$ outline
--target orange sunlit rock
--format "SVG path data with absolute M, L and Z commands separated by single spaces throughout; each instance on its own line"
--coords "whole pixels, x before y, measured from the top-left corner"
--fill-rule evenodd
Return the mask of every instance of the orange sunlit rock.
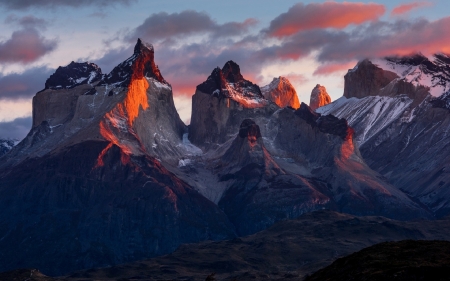
M 277 77 L 279 78 L 274 78 L 272 82 L 268 85 L 261 88 L 261 92 L 262 91 L 265 98 L 275 103 L 280 107 L 286 107 L 288 106 L 297 109 L 300 107 L 300 102 L 297 94 L 295 89 L 287 78 L 283 77 Z
M 325 87 L 320 85 L 321 84 L 317 84 L 315 88 L 312 90 L 310 98 L 310 106 L 312 110 L 316 110 L 318 108 L 328 104 L 331 103 L 331 98 L 328 94 Z

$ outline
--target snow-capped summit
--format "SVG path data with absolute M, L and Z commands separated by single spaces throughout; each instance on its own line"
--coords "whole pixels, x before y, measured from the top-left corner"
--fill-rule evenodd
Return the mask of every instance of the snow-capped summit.
M 295 89 L 287 78 L 279 76 L 281 77 L 273 78 L 272 83 L 260 88 L 265 98 L 275 103 L 280 107 L 284 107 L 289 106 L 295 109 L 299 108 L 300 104 L 297 93 L 296 93 Z
M 45 84 L 45 89 L 51 89 L 55 90 L 62 89 L 70 89 L 80 85 L 86 84 L 90 84 L 94 83 L 98 81 L 102 78 L 102 71 L 97 65 L 93 63 L 85 62 L 81 63 L 72 61 L 69 65 L 62 67 L 58 67 L 54 74 L 51 75 L 47 80 Z
M 331 102 L 331 98 L 328 94 L 325 87 L 320 85 L 321 84 L 317 84 L 315 88 L 312 90 L 310 98 L 310 106 L 312 110 L 316 110 L 318 108 L 328 104 Z
M 239 65 L 230 60 L 220 69 L 219 67 L 215 68 L 205 82 L 197 86 L 197 90 L 203 93 L 215 96 L 227 98 L 231 99 L 239 103 L 243 106 L 249 108 L 261 107 L 266 105 L 267 101 L 263 96 L 259 87 L 242 76 Z
M 428 87 L 431 95 L 435 96 L 439 96 L 450 90 L 450 59 L 448 55 L 444 54 L 438 54 L 434 55 L 432 60 L 419 53 L 410 56 L 398 57 L 390 57 L 383 59 L 376 59 L 372 61 L 375 65 L 387 71 L 393 72 L 398 76 L 400 80 L 411 83 L 415 86 L 421 86 Z

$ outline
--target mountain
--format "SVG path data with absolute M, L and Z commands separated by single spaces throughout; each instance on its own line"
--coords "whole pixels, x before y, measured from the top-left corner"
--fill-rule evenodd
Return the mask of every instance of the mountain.
M 399 58 L 389 58 L 372 62 L 366 60 L 360 63 L 346 75 L 346 88 L 345 93 L 352 93 L 354 89 L 358 89 L 359 82 L 352 83 L 364 74 L 370 77 L 386 72 L 393 73 L 397 75 L 391 82 L 372 87 L 372 93 L 364 92 L 365 96 L 352 96 L 343 97 L 328 105 L 317 110 L 323 114 L 332 114 L 342 118 L 346 118 L 351 126 L 355 129 L 355 140 L 360 146 L 362 156 L 370 167 L 379 172 L 398 188 L 431 210 L 438 216 L 444 216 L 450 214 L 450 206 L 448 205 L 450 177 L 447 167 L 450 160 L 448 133 L 450 118 L 450 112 L 448 108 L 448 90 L 450 86 L 450 58 L 445 55 L 435 55 L 433 62 L 419 54 L 414 56 Z
M 448 280 L 447 273 L 450 268 L 450 241 L 420 241 L 406 240 L 408 241 L 390 242 L 382 243 L 362 250 L 349 256 L 337 260 L 331 265 L 305 278 L 305 281 L 324 280 L 334 281 L 355 280 L 384 280 L 388 281 L 431 280 Z
M 244 78 L 237 63 L 229 61 L 221 68 L 216 68 L 204 82 L 198 85 L 193 96 L 191 125 L 187 126 L 181 121 L 174 105 L 172 88 L 155 63 L 153 46 L 138 39 L 131 56 L 106 75 L 93 63 L 73 63 L 57 69 L 33 99 L 33 126 L 26 138 L 4 155 L 0 165 L 0 270 L 20 268 L 38 268 L 50 275 L 64 274 L 79 269 L 113 265 L 171 253 L 182 244 L 210 240 L 223 240 L 256 233 L 269 227 L 278 221 L 295 218 L 312 211 L 326 209 L 358 215 L 380 215 L 397 219 L 431 218 L 434 214 L 430 209 L 390 183 L 367 165 L 354 138 L 355 131 L 343 117 L 315 112 L 303 102 L 298 108 L 282 107 L 264 97 L 259 86 Z M 435 100 L 431 107 L 448 113 L 446 100 Z
M 84 80 L 60 89 L 49 88 L 37 93 L 33 100 L 33 127 L 25 139 L 8 153 L 0 165 L 0 249 L 0 269 L 31 267 L 39 268 L 52 276 L 78 269 L 105 266 L 170 253 L 182 244 L 206 240 L 219 240 L 235 237 L 235 229 L 221 209 L 166 169 L 162 163 L 179 162 L 173 158 L 184 149 L 182 136 L 186 128 L 179 118 L 174 106 L 171 88 L 154 65 L 152 47 L 138 40 L 133 55 L 109 74 L 95 82 Z M 56 71 L 86 70 L 82 77 L 92 72 L 88 63 L 83 67 L 73 63 Z M 131 72 L 124 74 L 123 68 Z
M 216 68 L 206 81 L 199 85 L 193 99 L 192 123 L 189 127 L 189 140 L 203 149 L 203 154 L 184 159 L 182 169 L 172 171 L 210 200 L 218 204 L 234 224 L 239 235 L 244 235 L 257 232 L 284 218 L 294 218 L 306 212 L 324 208 L 358 214 L 378 214 L 397 218 L 428 217 L 427 212 L 369 168 L 364 162 L 357 147 L 353 142 L 353 131 L 347 124 L 346 120 L 314 113 L 306 104 L 302 103 L 298 110 L 289 107 L 281 108 L 269 101 L 261 100 L 261 96 L 256 94 L 252 96 L 235 89 L 234 96 L 246 96 L 247 100 L 228 98 L 218 90 L 233 84 L 236 79 L 214 79 L 223 76 L 222 72 L 229 73 L 230 65 L 234 66 L 235 73 L 233 77 L 241 77 L 238 66 L 228 62 L 222 70 Z M 252 82 L 239 78 L 240 84 Z
M 11 150 L 19 141 L 14 139 L 0 139 L 0 157 L 2 156 Z
M 264 119 L 268 122 L 265 116 L 269 116 L 277 110 L 278 106 L 265 99 L 259 87 L 243 77 L 240 71 L 239 65 L 232 61 L 228 61 L 222 69 L 218 68 L 214 69 L 206 81 L 196 87 L 196 91 L 192 98 L 192 108 L 191 123 L 189 129 L 189 139 L 193 144 L 203 148 L 216 147 L 222 144 L 238 131 L 241 123 L 244 119 L 258 117 Z
M 297 93 L 296 93 L 295 89 L 292 85 L 287 78 L 281 76 L 277 78 L 273 78 L 273 81 L 269 84 L 261 88 L 261 93 L 262 91 L 264 97 L 278 105 L 280 107 L 284 107 L 289 106 L 295 109 L 299 108 L 300 104 Z
M 315 88 L 312 90 L 310 98 L 310 102 L 309 106 L 310 106 L 312 110 L 316 110 L 318 108 L 326 105 L 330 103 L 331 103 L 331 98 L 328 94 L 325 87 L 320 85 L 321 84 L 317 84 Z
M 269 228 L 254 235 L 217 242 L 212 241 L 183 245 L 171 254 L 150 259 L 104 268 L 84 270 L 62 277 L 43 280 L 65 280 L 69 281 L 98 280 L 203 280 L 214 272 L 217 280 L 301 280 L 305 277 L 351 254 L 382 242 L 410 239 L 431 240 L 448 240 L 450 231 L 448 220 L 416 221 L 408 222 L 392 220 L 380 217 L 360 217 L 328 211 L 318 211 L 305 214 L 296 219 L 280 221 Z M 1 277 L 14 275 L 29 277 L 31 269 L 4 273 L 0 273 L 0 280 L 14 280 Z M 417 250 L 411 249 L 410 253 L 424 250 L 428 251 L 436 248 L 417 247 L 421 244 L 416 244 Z M 404 254 L 397 264 L 416 256 Z M 356 263 L 350 263 L 340 269 L 351 268 Z M 439 253 L 447 248 L 435 249 Z M 398 255 L 403 255 L 403 251 L 397 251 Z M 431 262 L 430 256 L 425 256 Z M 361 259 L 362 262 L 369 259 Z M 391 265 L 395 265 L 392 260 Z

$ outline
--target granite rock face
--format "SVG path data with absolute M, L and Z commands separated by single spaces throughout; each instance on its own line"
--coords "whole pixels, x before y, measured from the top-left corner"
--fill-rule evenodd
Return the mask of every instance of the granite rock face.
M 310 102 L 309 106 L 310 106 L 312 110 L 316 110 L 318 108 L 328 104 L 331 103 L 331 98 L 328 94 L 325 87 L 320 85 L 321 84 L 317 84 L 315 88 L 312 90 L 310 98 Z
M 154 68 L 153 47 L 138 40 L 133 56 L 119 66 L 129 65 L 124 80 L 114 81 L 117 68 L 103 80 L 60 89 L 46 89 L 36 94 L 33 100 L 33 126 L 26 138 L 0 160 L 0 201 L 1 270 L 22 267 L 37 267 L 52 275 L 60 275 L 78 269 L 106 266 L 170 253 L 182 244 L 212 239 L 217 240 L 235 237 L 234 227 L 220 208 L 163 167 L 178 162 L 178 155 L 183 154 L 188 147 L 181 140 L 187 128 L 179 118 L 174 105 L 171 87 Z M 23 251 L 16 251 L 19 244 Z
M 232 61 L 228 61 L 222 69 L 218 68 L 214 69 L 206 81 L 197 86 L 196 92 L 192 98 L 192 109 L 191 122 L 189 130 L 189 140 L 194 144 L 203 148 L 214 147 L 225 142 L 233 137 L 239 129 L 241 122 L 247 118 L 264 118 L 271 115 L 279 107 L 264 98 L 259 87 L 251 82 L 244 79 L 237 64 Z
M 399 78 L 397 74 L 391 71 L 385 70 L 377 66 L 368 60 L 363 60 L 353 69 L 348 72 L 344 77 L 345 82 L 344 91 L 344 97 L 349 98 L 355 97 L 360 98 L 377 95 L 380 90 L 386 86 L 392 81 L 397 78 Z
M 362 155 L 369 166 L 384 176 L 395 186 L 417 200 L 438 217 L 450 214 L 450 207 L 448 203 L 450 175 L 447 168 L 450 158 L 449 143 L 447 135 L 450 117 L 450 113 L 447 106 L 449 81 L 448 71 L 450 63 L 446 55 L 435 55 L 434 62 L 420 54 L 409 57 L 390 58 L 374 61 L 378 66 L 391 71 L 396 71 L 399 77 L 395 79 L 378 92 L 378 96 L 367 96 L 359 98 L 341 98 L 333 103 L 318 110 L 321 114 L 332 114 L 342 118 L 346 118 L 351 126 L 355 129 L 355 140 L 360 146 Z M 358 87 L 354 85 L 347 85 L 351 88 Z
M 288 106 L 296 109 L 300 107 L 300 104 L 297 93 L 292 85 L 287 78 L 279 76 L 281 77 L 276 78 L 269 84 L 261 88 L 261 90 L 265 98 L 275 103 L 280 107 L 286 107 Z
M 95 64 L 86 62 L 82 63 L 74 62 L 72 61 L 70 64 L 64 67 L 58 67 L 54 74 L 49 77 L 45 83 L 45 89 L 51 89 L 55 90 L 62 89 L 70 89 L 80 85 L 87 84 L 91 84 L 99 81 L 102 77 L 102 72 L 100 68 Z

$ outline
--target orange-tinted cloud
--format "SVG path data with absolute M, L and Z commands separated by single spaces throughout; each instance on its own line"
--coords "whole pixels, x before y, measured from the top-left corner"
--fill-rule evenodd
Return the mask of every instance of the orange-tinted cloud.
M 386 10 L 384 5 L 372 3 L 355 3 L 345 2 L 341 3 L 333 2 L 327 2 L 323 3 L 313 3 L 305 5 L 303 3 L 299 3 L 290 8 L 287 12 L 280 15 L 270 22 L 270 26 L 267 31 L 270 36 L 279 37 L 283 37 L 292 35 L 300 31 L 322 28 L 331 28 L 342 29 L 352 24 L 358 25 L 368 21 L 372 21 L 376 20 L 384 14 Z
M 352 62 L 336 63 L 326 63 L 321 65 L 314 71 L 313 75 L 318 76 L 325 76 L 333 74 L 338 72 L 347 71 L 347 70 L 352 68 L 356 65 L 357 61 L 350 61 Z
M 401 15 L 409 12 L 414 9 L 420 8 L 421 7 L 430 6 L 431 4 L 432 3 L 421 1 L 419 2 L 415 2 L 404 4 L 402 4 L 396 7 L 392 10 L 391 15 L 398 16 L 396 15 Z

